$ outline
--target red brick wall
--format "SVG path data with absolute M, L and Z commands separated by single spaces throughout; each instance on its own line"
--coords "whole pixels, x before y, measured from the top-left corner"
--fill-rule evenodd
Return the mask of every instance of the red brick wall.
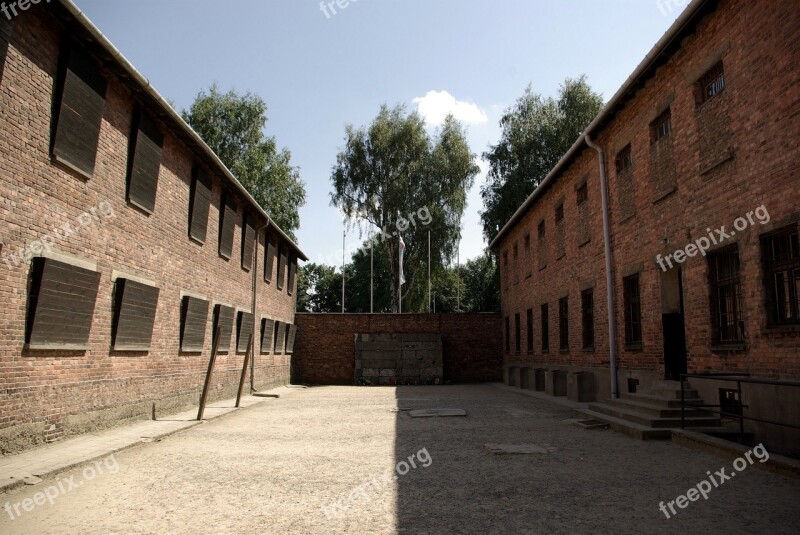
M 443 345 L 444 379 L 461 383 L 502 380 L 501 319 L 497 314 L 315 314 L 298 313 L 295 318 L 298 326 L 293 366 L 293 381 L 311 384 L 340 385 L 350 385 L 354 384 L 355 350 L 355 335 L 379 333 L 441 333 Z
M 722 245 L 738 243 L 744 304 L 745 347 L 737 351 L 719 351 L 711 347 L 708 260 L 699 255 L 682 263 L 689 371 L 746 371 L 756 375 L 800 379 L 800 328 L 778 332 L 766 328 L 765 297 L 758 236 L 800 220 L 798 173 L 800 169 L 800 84 L 800 11 L 791 0 L 772 2 L 769 9 L 748 0 L 722 0 L 715 11 L 702 19 L 693 34 L 683 39 L 671 58 L 657 69 L 594 138 L 604 149 L 607 161 L 619 355 L 619 367 L 659 375 L 664 373 L 660 270 L 655 256 L 669 254 L 724 224 L 729 231 L 735 219 L 765 204 L 772 219 L 768 224 L 750 226 Z M 578 367 L 609 365 L 605 270 L 597 153 L 586 147 L 498 245 L 502 257 L 507 250 L 510 266 L 501 266 L 502 309 L 512 325 L 512 351 L 504 357 L 506 363 L 539 363 Z M 672 160 L 677 176 L 677 190 L 660 199 L 657 190 L 663 187 L 665 157 L 652 165 L 649 123 L 669 104 L 672 115 Z M 644 346 L 639 350 L 625 349 L 622 277 L 640 267 Z M 632 143 L 635 215 L 622 221 L 614 158 L 618 150 Z M 693 83 L 720 57 L 724 63 L 726 88 L 711 104 L 716 108 L 708 121 L 709 109 L 696 107 Z M 581 341 L 580 289 L 594 284 L 595 350 L 583 351 Z M 588 176 L 591 241 L 579 247 L 575 187 Z M 558 350 L 558 298 L 569 295 L 570 351 Z M 556 261 L 555 206 L 565 200 L 566 256 Z M 550 352 L 541 352 L 539 304 L 550 303 Z M 539 269 L 536 226 L 543 217 L 547 227 L 547 267 Z M 525 311 L 534 307 L 534 352 L 526 352 Z M 513 346 L 513 314 L 521 313 L 523 350 L 517 355 Z M 708 171 L 709 163 L 731 146 L 734 157 Z M 531 257 L 526 259 L 523 244 L 526 233 L 531 233 Z M 519 261 L 513 262 L 513 244 L 519 244 Z M 722 131 L 717 139 L 709 132 Z
M 149 216 L 126 202 L 126 173 L 129 129 L 136 104 L 130 90 L 106 70 L 109 84 L 94 177 L 88 181 L 52 163 L 49 154 L 53 93 L 62 32 L 61 24 L 40 5 L 16 18 L 0 89 L 0 234 L 6 256 L 64 223 L 74 223 L 79 214 L 108 200 L 115 214 L 58 243 L 59 251 L 96 262 L 102 276 L 91 330 L 89 351 L 76 352 L 23 350 L 28 294 L 30 260 L 12 269 L 0 263 L 0 438 L 7 450 L 147 414 L 151 401 L 170 409 L 197 403 L 206 371 L 211 342 L 211 313 L 208 319 L 205 348 L 202 354 L 179 353 L 180 292 L 187 291 L 251 311 L 253 274 L 241 268 L 240 245 L 244 201 L 240 199 L 232 258 L 229 262 L 217 255 L 219 204 L 224 177 L 209 169 L 214 182 L 207 241 L 203 246 L 188 239 L 188 211 L 193 152 L 161 123 L 165 136 L 155 213 Z M 161 290 L 150 352 L 110 352 L 112 273 L 115 269 L 155 281 Z M 288 323 L 293 322 L 295 298 L 262 280 L 264 232 L 259 235 L 257 278 L 257 318 L 264 314 Z M 217 358 L 212 397 L 233 394 L 244 355 L 235 353 L 235 325 L 231 351 Z M 257 386 L 289 382 L 289 356 L 256 355 L 255 376 Z

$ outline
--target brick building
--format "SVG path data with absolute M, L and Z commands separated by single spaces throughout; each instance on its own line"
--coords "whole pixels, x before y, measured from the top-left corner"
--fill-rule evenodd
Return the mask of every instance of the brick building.
M 506 368 L 536 367 L 591 374 L 597 399 L 609 398 L 615 376 L 621 393 L 676 378 L 682 373 L 747 373 L 759 377 L 800 380 L 800 248 L 797 243 L 800 206 L 800 11 L 792 0 L 764 3 L 741 0 L 694 0 L 562 159 L 513 216 L 490 245 L 500 256 Z M 800 389 L 766 389 L 750 398 L 750 410 L 799 425 Z M 714 388 L 702 392 L 708 402 L 718 401 Z M 604 229 L 604 210 L 607 215 L 607 241 Z
M 234 394 L 250 336 L 254 335 L 254 356 L 250 379 L 255 389 L 288 382 L 293 344 L 297 261 L 306 257 L 263 211 L 216 156 L 170 106 L 69 1 L 34 4 L 11 20 L 0 16 L 0 288 L 0 451 L 4 453 L 149 414 L 153 403 L 161 411 L 196 405 L 204 379 L 213 335 L 220 327 L 219 354 L 214 375 L 212 398 Z

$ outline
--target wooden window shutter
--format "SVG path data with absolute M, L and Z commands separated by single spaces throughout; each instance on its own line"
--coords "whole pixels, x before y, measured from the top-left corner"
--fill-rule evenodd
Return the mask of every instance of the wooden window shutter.
M 156 197 L 164 137 L 150 118 L 139 110 L 135 115 L 133 120 L 130 147 L 128 177 L 128 201 L 138 207 L 151 214 L 155 211 Z
M 284 350 L 285 343 L 286 337 L 286 324 L 283 322 L 275 321 L 275 333 L 274 354 L 278 355 L 283 354 Z
M 233 239 L 235 230 L 237 207 L 231 194 L 226 192 L 222 197 L 220 207 L 219 244 L 219 255 L 229 260 L 232 258 Z
M 253 333 L 253 326 L 254 318 L 253 314 L 241 311 L 237 315 L 237 340 L 236 344 L 238 353 L 243 353 L 247 351 L 247 349 L 249 338 Z M 253 342 L 255 345 L 255 340 Z
M 250 271 L 252 267 L 253 256 L 255 237 L 254 218 L 246 212 L 243 219 L 242 234 L 242 268 L 247 271 Z
M 115 351 L 149 351 L 151 345 L 155 318 L 160 289 L 128 279 L 121 278 L 116 280 L 112 332 L 112 346 Z
M 181 309 L 181 344 L 180 348 L 182 352 L 202 352 L 204 345 L 206 327 L 209 305 L 209 301 L 193 297 L 187 296 L 183 298 Z
M 287 257 L 287 252 L 285 244 L 279 244 L 279 250 L 277 272 L 277 288 L 281 291 L 284 287 L 286 275 Z
M 287 289 L 288 295 L 293 295 L 295 286 L 295 282 L 297 267 L 297 258 L 294 256 L 292 256 L 289 261 L 288 270 L 288 280 Z
M 267 233 L 265 249 L 264 270 L 264 278 L 267 283 L 271 283 L 273 274 L 273 271 L 276 254 L 276 242 L 274 237 L 271 233 Z
M 100 280 L 100 273 L 51 259 L 36 257 L 32 263 L 32 278 L 29 302 L 26 343 L 33 349 L 72 349 L 83 350 L 88 349 L 89 337 Z
M 218 326 L 220 329 L 219 337 L 218 354 L 229 353 L 230 349 L 234 317 L 234 308 L 224 305 L 219 304 L 214 307 L 214 318 L 212 336 L 212 345 L 214 341 L 213 337 L 216 336 Z
M 211 180 L 199 166 L 195 166 L 193 176 L 190 199 L 189 230 L 190 237 L 202 244 L 205 243 L 207 233 L 209 210 L 211 200 L 212 186 Z
M 261 322 L 261 335 L 260 352 L 263 354 L 269 354 L 273 351 L 275 321 L 268 318 L 263 318 Z
M 55 160 L 88 177 L 93 175 L 104 108 L 107 82 L 90 56 L 76 45 L 70 44 L 65 49 L 65 58 L 60 77 L 60 89 L 57 93 L 57 102 L 55 128 L 52 145 L 52 154 Z
M 297 327 L 293 324 L 290 325 L 288 325 L 287 337 L 286 342 L 285 352 L 288 356 L 288 354 L 293 354 L 293 351 L 296 334 Z

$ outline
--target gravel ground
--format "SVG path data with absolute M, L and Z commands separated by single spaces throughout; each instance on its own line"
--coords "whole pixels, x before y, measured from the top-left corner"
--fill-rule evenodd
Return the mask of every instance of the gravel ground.
M 748 468 L 667 520 L 658 502 L 672 500 L 724 466 L 731 473 L 730 462 L 666 442 L 640 442 L 609 430 L 587 431 L 568 423 L 569 409 L 487 385 L 385 388 L 329 387 L 302 389 L 150 444 L 121 452 L 92 469 L 81 468 L 0 497 L 0 503 L 13 505 L 52 485 L 64 487 L 55 498 L 12 520 L 6 511 L 0 511 L 0 533 L 72 534 L 321 533 L 666 533 L 796 533 L 800 520 L 800 482 Z M 405 412 L 392 412 L 394 408 L 461 408 L 469 411 L 468 417 L 413 419 Z M 485 448 L 487 444 L 537 444 L 547 452 L 524 455 L 494 455 Z

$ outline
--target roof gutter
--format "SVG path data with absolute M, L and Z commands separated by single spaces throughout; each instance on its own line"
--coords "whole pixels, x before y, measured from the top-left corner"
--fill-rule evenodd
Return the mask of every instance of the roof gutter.
M 181 127 L 234 185 L 239 192 L 266 221 L 266 225 L 274 229 L 296 251 L 298 258 L 304 261 L 309 260 L 293 240 L 286 235 L 284 231 L 277 226 L 271 218 L 250 194 L 209 146 L 204 141 L 199 135 L 155 89 L 150 83 L 127 59 L 71 0 L 58 0 L 61 4 L 119 64 L 144 91 L 159 104 L 169 117 Z
M 644 76 L 669 45 L 675 41 L 701 8 L 713 0 L 693 0 L 651 50 L 622 86 L 590 124 L 584 129 L 584 133 L 579 137 L 566 153 L 517 210 L 492 241 L 489 245 L 489 249 L 496 250 L 502 240 L 506 235 L 526 213 L 533 204 L 556 179 L 576 155 L 585 148 L 585 136 L 593 133 L 614 110 L 631 90 Z

